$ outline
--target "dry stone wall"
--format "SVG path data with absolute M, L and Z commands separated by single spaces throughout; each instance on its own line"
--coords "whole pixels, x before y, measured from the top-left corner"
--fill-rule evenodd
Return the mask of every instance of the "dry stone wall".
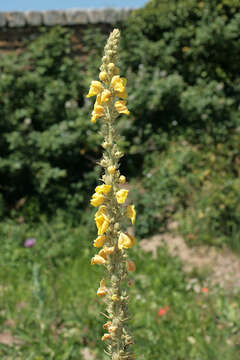
M 80 9 L 61 11 L 40 11 L 18 12 L 0 12 L 0 55 L 7 52 L 16 51 L 18 52 L 23 50 L 27 41 L 36 38 L 39 34 L 40 27 L 62 26 L 74 28 L 73 43 L 76 53 L 81 47 L 80 43 L 82 30 L 92 26 L 99 26 L 105 31 L 110 31 L 115 24 L 120 22 L 130 15 L 133 10 L 134 9 L 126 8 L 119 9 L 107 8 L 99 10 L 92 9 L 90 10 Z

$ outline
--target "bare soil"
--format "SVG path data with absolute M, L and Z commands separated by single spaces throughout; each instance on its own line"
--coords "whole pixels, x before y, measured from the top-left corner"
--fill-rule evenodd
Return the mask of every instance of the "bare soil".
M 169 233 L 155 235 L 150 238 L 140 241 L 140 247 L 146 251 L 151 251 L 156 259 L 157 253 L 157 248 L 166 245 L 170 254 L 170 255 L 179 257 L 183 264 L 183 268 L 186 273 L 190 273 L 194 270 L 206 274 L 206 283 L 210 285 L 208 286 L 217 285 L 230 293 L 239 291 L 240 285 L 240 257 L 227 248 L 219 249 L 212 246 L 205 246 L 189 247 L 182 237 L 173 232 L 169 231 Z M 175 223 L 170 225 L 170 229 L 174 229 L 178 226 Z

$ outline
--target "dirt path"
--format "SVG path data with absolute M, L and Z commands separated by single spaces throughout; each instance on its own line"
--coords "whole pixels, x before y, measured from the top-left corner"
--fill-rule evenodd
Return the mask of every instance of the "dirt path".
M 214 247 L 202 246 L 191 248 L 186 244 L 183 238 L 170 232 L 169 233 L 156 235 L 148 239 L 143 239 L 140 243 L 140 245 L 144 250 L 153 252 L 153 256 L 156 257 L 157 249 L 159 246 L 167 245 L 169 252 L 172 256 L 178 256 L 183 263 L 183 267 L 186 272 L 189 273 L 196 269 L 201 272 L 206 273 L 206 283 L 210 285 L 217 285 L 229 292 L 237 292 L 240 287 L 240 258 L 228 249 L 218 249 Z

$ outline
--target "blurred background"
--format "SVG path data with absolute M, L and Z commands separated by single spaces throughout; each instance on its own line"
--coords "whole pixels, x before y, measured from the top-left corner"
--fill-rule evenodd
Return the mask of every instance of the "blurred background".
M 126 176 L 137 212 L 135 231 L 137 246 L 129 252 L 137 266 L 130 292 L 131 327 L 135 338 L 134 351 L 137 359 L 192 360 L 232 360 L 240 357 L 240 256 L 240 181 L 239 176 L 240 154 L 240 79 L 239 69 L 240 33 L 240 0 L 159 0 L 93 2 L 89 5 L 80 1 L 52 1 L 44 2 L 16 1 L 0 5 L 0 289 L 0 355 L 3 360 L 35 360 L 106 359 L 101 341 L 104 304 L 95 296 L 102 270 L 89 265 L 94 251 L 92 244 L 97 232 L 93 219 L 95 210 L 90 208 L 89 201 L 100 176 L 97 163 L 101 157 L 100 121 L 94 125 L 89 122 L 94 100 L 85 98 L 91 80 L 97 79 L 104 46 L 110 32 L 115 26 L 122 30 L 118 64 L 122 75 L 127 78 L 129 117 L 121 116 L 117 123 L 122 137 L 118 143 L 125 155 L 121 163 L 121 173 Z

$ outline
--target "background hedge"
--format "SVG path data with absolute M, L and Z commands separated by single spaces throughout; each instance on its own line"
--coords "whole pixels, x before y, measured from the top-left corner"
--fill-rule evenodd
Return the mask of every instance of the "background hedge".
M 239 189 L 240 137 L 240 79 L 238 57 L 240 46 L 240 3 L 234 0 L 206 0 L 156 1 L 152 0 L 143 9 L 135 10 L 125 23 L 120 24 L 122 32 L 120 59 L 121 72 L 128 80 L 130 118 L 122 117 L 119 122 L 122 138 L 121 145 L 128 155 L 122 161 L 122 171 L 135 180 L 144 190 L 141 198 L 136 197 L 140 217 L 137 228 L 141 236 L 159 230 L 160 223 L 167 224 L 172 215 L 186 219 L 181 228 L 186 236 L 193 232 L 193 239 L 221 244 L 230 238 L 239 243 Z M 79 209 L 84 209 L 89 199 L 97 174 L 96 164 L 99 159 L 99 124 L 91 125 L 89 119 L 92 101 L 84 98 L 91 80 L 97 77 L 104 43 L 107 35 L 96 29 L 86 30 L 83 40 L 83 50 L 88 54 L 86 58 L 77 59 L 71 54 L 70 31 L 64 28 L 54 28 L 43 33 L 41 37 L 31 43 L 23 54 L 4 56 L 0 58 L 0 132 L 0 169 L 1 209 L 2 215 L 22 216 L 33 220 L 41 213 L 55 214 L 58 209 L 66 209 L 79 220 Z

